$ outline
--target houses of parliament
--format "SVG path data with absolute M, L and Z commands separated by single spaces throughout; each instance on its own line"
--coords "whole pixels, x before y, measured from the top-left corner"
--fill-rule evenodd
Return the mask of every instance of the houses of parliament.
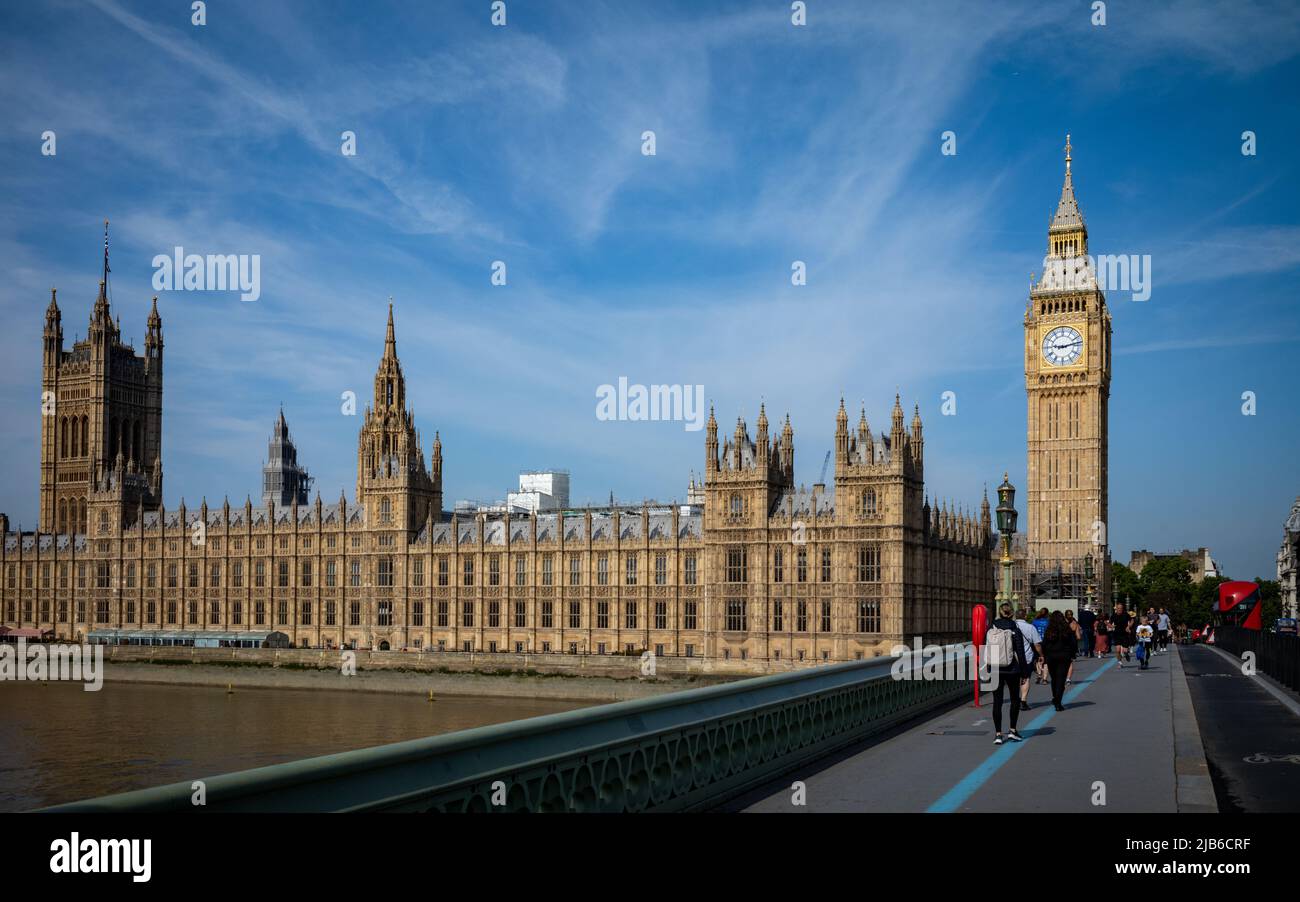
M 164 507 L 162 439 L 164 339 L 156 298 L 149 312 L 143 356 L 123 342 L 102 280 L 85 339 L 65 349 L 58 298 L 52 294 L 44 322 L 39 526 L 35 532 L 14 531 L 0 513 L 0 608 L 5 626 L 76 641 L 97 630 L 283 632 L 295 646 L 526 653 L 669 655 L 759 661 L 844 661 L 879 655 L 918 636 L 936 642 L 968 640 L 971 607 L 995 597 L 996 543 L 986 495 L 977 514 L 930 501 L 925 492 L 923 427 L 917 408 L 908 423 L 897 395 L 885 430 L 874 431 L 862 410 L 853 426 L 842 399 L 835 416 L 833 483 L 806 487 L 794 483 L 794 431 L 788 416 L 774 425 L 760 405 L 753 435 L 743 419 L 721 430 L 711 408 L 706 426 L 703 492 L 684 506 L 458 514 L 444 511 L 442 443 L 436 432 L 427 459 L 401 366 L 391 303 L 373 389 L 358 435 L 355 500 L 313 497 L 282 411 L 273 428 L 260 503 Z M 1081 506 L 1058 526 L 1044 511 L 1074 489 L 1056 475 L 1087 465 L 1099 386 L 1091 365 L 1109 359 L 1109 320 L 1095 299 L 1066 308 L 1048 286 L 1039 285 L 1026 315 L 1027 354 L 1036 355 L 1048 326 L 1082 323 L 1084 366 L 1026 363 L 1030 392 L 1030 542 L 1037 523 L 1072 530 L 1095 510 Z M 1054 223 L 1049 241 L 1081 234 L 1082 224 L 1067 217 L 1065 233 Z M 1074 542 L 1079 533 L 1052 531 L 1044 541 Z

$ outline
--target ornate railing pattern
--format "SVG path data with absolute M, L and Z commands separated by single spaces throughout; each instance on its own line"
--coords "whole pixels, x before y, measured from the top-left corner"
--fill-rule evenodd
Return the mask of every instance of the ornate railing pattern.
M 971 690 L 967 681 L 921 679 L 919 662 L 914 663 L 916 679 L 894 679 L 892 657 L 824 666 L 457 732 L 428 738 L 255 769 L 205 779 L 206 803 L 201 809 L 193 804 L 194 787 L 188 782 L 58 806 L 49 811 L 411 811 L 416 812 L 579 811 L 620 812 L 694 810 L 712 807 L 837 749 L 880 732 L 942 704 L 954 702 Z M 948 658 L 967 655 L 967 646 L 949 646 Z

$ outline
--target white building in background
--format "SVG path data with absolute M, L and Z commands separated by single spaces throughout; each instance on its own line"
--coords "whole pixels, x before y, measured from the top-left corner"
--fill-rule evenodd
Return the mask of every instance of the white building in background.
M 1291 617 L 1300 616 L 1300 595 L 1298 595 L 1298 576 L 1300 576 L 1300 497 L 1297 498 L 1284 525 L 1284 537 L 1277 558 L 1277 576 L 1280 586 L 1280 597 L 1284 616 Z
M 519 491 L 507 493 L 506 506 L 510 512 L 525 512 L 523 513 L 563 510 L 570 506 L 570 473 L 566 470 L 525 471 L 519 475 Z

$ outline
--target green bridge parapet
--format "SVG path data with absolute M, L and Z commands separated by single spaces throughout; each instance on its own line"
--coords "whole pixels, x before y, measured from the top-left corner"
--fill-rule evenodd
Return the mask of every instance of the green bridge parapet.
M 389 811 L 438 812 L 544 811 L 613 812 L 702 810 L 713 807 L 800 766 L 971 693 L 970 680 L 923 678 L 920 659 L 879 658 L 817 667 L 467 730 L 204 778 L 205 804 L 196 806 L 191 781 L 45 808 L 49 812 L 312 812 Z M 970 645 L 945 646 L 942 660 L 964 666 Z

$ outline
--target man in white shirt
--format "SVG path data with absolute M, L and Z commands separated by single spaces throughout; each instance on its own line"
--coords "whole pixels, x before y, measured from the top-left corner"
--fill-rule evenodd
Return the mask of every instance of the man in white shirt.
M 1041 654 L 1041 637 L 1035 627 L 1025 619 L 1027 612 L 1023 607 L 1016 610 L 1015 623 L 1024 638 L 1024 649 L 1027 666 L 1033 671 L 1035 661 Z M 1027 674 L 1021 685 L 1021 710 L 1030 710 L 1027 700 L 1030 681 Z

